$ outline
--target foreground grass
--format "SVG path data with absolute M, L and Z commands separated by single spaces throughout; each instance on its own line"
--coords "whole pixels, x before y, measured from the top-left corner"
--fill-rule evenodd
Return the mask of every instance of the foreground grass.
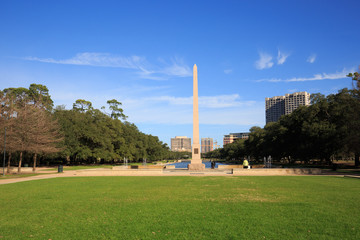
M 303 177 L 93 177 L 48 179 L 4 185 L 0 185 L 0 238 L 7 239 L 144 239 L 352 239 L 360 239 L 360 210 L 359 206 L 360 192 L 360 180 L 350 178 L 301 176 Z

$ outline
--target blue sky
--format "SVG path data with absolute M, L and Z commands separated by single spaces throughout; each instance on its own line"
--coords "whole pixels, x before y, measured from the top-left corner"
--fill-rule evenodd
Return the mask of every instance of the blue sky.
M 169 144 L 171 136 L 192 136 L 192 64 L 198 65 L 200 137 L 212 137 L 222 145 L 223 134 L 248 131 L 251 126 L 265 126 L 265 98 L 300 91 L 329 95 L 345 87 L 351 88 L 351 81 L 344 76 L 350 72 L 357 71 L 360 60 L 359 1 L 186 1 L 35 1 L 1 0 L 0 5 L 0 88 L 15 87 L 27 87 L 32 83 L 47 85 L 55 105 L 65 105 L 68 110 L 76 99 L 86 99 L 98 108 L 105 105 L 107 100 L 114 98 L 123 103 L 123 109 L 129 121 L 135 123 L 142 132 L 158 136 L 164 142 Z

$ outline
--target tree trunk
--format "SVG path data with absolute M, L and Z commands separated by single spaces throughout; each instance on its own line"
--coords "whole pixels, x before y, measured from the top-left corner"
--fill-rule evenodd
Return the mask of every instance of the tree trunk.
M 66 159 L 67 165 L 70 165 L 70 156 L 66 156 Z
M 21 173 L 21 168 L 22 160 L 23 152 L 20 152 L 19 161 L 18 169 L 18 173 Z
M 36 167 L 37 153 L 34 153 L 33 160 L 33 172 L 35 172 L 36 171 Z
M 360 161 L 359 156 L 360 158 L 360 153 L 356 153 L 355 156 L 355 167 L 359 167 L 360 165 Z
M 332 162 L 331 157 L 326 157 L 326 162 L 329 166 L 332 165 L 333 161 Z
M 10 172 L 11 163 L 10 165 L 11 162 L 11 158 L 12 154 L 13 153 L 9 152 L 8 160 L 7 169 L 7 173 L 11 173 Z

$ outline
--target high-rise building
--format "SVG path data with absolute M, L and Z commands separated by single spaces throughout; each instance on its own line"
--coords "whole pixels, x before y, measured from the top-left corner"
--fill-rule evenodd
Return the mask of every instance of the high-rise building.
M 223 142 L 223 146 L 225 146 L 227 144 L 232 143 L 237 139 L 248 139 L 249 137 L 249 132 L 245 132 L 243 133 L 231 133 L 228 135 L 224 135 Z
M 286 115 L 291 113 L 300 106 L 306 106 L 310 105 L 310 94 L 306 92 L 295 92 L 297 93 L 289 94 L 285 94 L 285 113 Z
M 271 122 L 275 122 L 279 120 L 281 116 L 285 114 L 285 96 L 276 96 L 274 97 L 265 99 L 266 105 L 266 123 Z
M 213 150 L 213 139 L 211 138 L 201 138 L 201 153 L 205 153 L 209 152 Z
M 186 152 L 190 152 L 192 151 L 191 144 L 191 138 L 187 138 L 186 136 L 176 136 L 175 138 L 171 138 L 171 151 L 178 152 L 182 152 L 182 151 Z
M 295 92 L 297 93 L 289 94 L 285 94 L 285 96 L 278 96 L 270 98 L 265 98 L 266 112 L 266 123 L 278 121 L 282 115 L 286 115 L 291 113 L 300 106 L 306 106 L 310 105 L 310 94 L 306 92 Z

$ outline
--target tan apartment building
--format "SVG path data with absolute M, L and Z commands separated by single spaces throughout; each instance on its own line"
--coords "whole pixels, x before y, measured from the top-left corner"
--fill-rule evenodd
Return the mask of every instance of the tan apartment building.
M 295 92 L 297 93 L 289 94 L 285 94 L 285 115 L 292 113 L 292 112 L 300 106 L 306 106 L 310 105 L 310 94 L 306 92 Z
M 291 113 L 300 106 L 306 106 L 310 105 L 310 94 L 306 92 L 295 92 L 297 93 L 289 94 L 285 94 L 285 96 L 277 96 L 270 98 L 265 98 L 266 121 L 266 123 L 278 121 L 282 115 L 286 115 Z
M 228 135 L 224 135 L 223 142 L 223 146 L 225 146 L 227 144 L 232 143 L 237 139 L 248 139 L 249 137 L 249 132 L 244 132 L 242 133 L 231 133 Z
M 171 151 L 178 152 L 190 152 L 192 151 L 191 144 L 191 138 L 189 138 L 185 136 L 176 136 L 175 138 L 171 138 Z
M 211 138 L 201 138 L 201 153 L 206 153 L 212 151 L 213 151 L 213 139 Z
M 275 122 L 279 120 L 281 116 L 285 114 L 285 96 L 274 96 L 276 97 L 269 98 L 265 98 L 266 108 L 266 123 L 271 122 Z

